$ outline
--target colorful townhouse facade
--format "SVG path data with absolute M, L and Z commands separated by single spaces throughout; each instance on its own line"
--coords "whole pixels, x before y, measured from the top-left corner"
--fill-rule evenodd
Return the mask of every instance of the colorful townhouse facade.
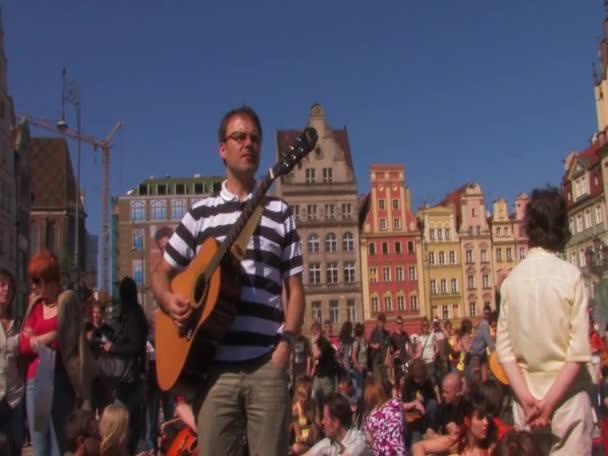
M 405 329 L 418 331 L 421 318 L 425 316 L 425 300 L 422 288 L 422 274 L 421 236 L 415 216 L 412 212 L 410 190 L 405 184 L 405 171 L 403 165 L 391 164 L 374 164 L 369 167 L 370 191 L 364 198 L 360 213 L 361 223 L 361 243 L 360 247 L 363 303 L 363 318 L 368 326 L 374 326 L 378 313 L 384 313 L 388 320 L 392 321 L 398 316 L 403 317 Z
M 462 258 L 456 216 L 456 209 L 451 201 L 444 205 L 426 206 L 417 212 L 417 218 L 422 231 L 422 248 L 420 253 L 423 267 L 422 281 L 425 297 L 425 309 L 424 314 L 432 318 L 436 317 L 444 320 L 461 318 L 464 314 L 462 280 Z
M 303 248 L 305 303 L 304 331 L 308 331 L 313 321 L 331 321 L 336 333 L 342 323 L 348 320 L 354 322 L 363 320 L 361 269 L 359 243 L 358 200 L 356 181 L 351 152 L 346 128 L 334 129 L 327 123 L 322 105 L 313 104 L 306 123 L 317 130 L 319 139 L 315 149 L 305 157 L 289 174 L 278 179 L 275 185 L 275 194 L 288 202 L 295 217 Z M 276 135 L 276 158 L 280 157 L 294 141 L 301 130 L 277 130 Z

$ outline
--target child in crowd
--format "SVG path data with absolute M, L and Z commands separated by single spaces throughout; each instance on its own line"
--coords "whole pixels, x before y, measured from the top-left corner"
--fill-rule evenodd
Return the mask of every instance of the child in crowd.
M 99 432 L 101 439 L 100 456 L 129 456 L 127 448 L 128 440 L 129 418 L 129 414 L 126 408 L 118 406 L 110 405 L 104 409 L 99 425 Z

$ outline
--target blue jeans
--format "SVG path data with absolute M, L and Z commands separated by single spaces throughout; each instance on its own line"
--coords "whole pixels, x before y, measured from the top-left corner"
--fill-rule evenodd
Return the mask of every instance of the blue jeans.
M 21 402 L 12 408 L 11 408 L 5 397 L 0 403 L 0 431 L 6 434 L 12 441 L 18 453 L 16 454 L 21 454 L 21 450 L 23 446 L 25 435 L 25 400 L 22 398 Z
M 49 428 L 43 432 L 34 430 L 34 385 L 35 379 L 28 380 L 26 387 L 26 403 L 28 422 L 32 444 L 32 456 L 61 456 L 67 451 L 67 447 L 64 429 L 67 418 L 74 408 L 75 402 L 74 394 L 68 380 L 67 375 L 63 369 L 60 367 L 55 369 L 54 387 Z
M 161 391 L 159 387 L 155 384 L 149 384 L 149 391 L 147 403 L 147 439 L 152 448 L 157 451 L 157 444 L 159 432 L 159 410 L 162 401 L 163 420 L 168 420 L 173 417 L 175 409 L 175 400 L 174 395 L 170 392 Z
M 364 373 L 360 372 L 356 369 L 352 368 L 351 371 L 351 376 L 356 398 L 359 399 L 361 398 L 363 392 L 364 378 Z

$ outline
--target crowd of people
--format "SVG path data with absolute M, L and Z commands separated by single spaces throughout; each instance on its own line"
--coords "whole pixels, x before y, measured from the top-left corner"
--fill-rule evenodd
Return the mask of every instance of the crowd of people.
M 26 441 L 30 441 L 34 456 L 93 455 L 223 455 L 392 456 L 405 455 L 593 455 L 592 434 L 608 421 L 608 375 L 608 359 L 603 333 L 590 322 L 588 293 L 581 272 L 558 256 L 569 236 L 566 202 L 558 190 L 550 188 L 532 191 L 525 214 L 530 253 L 504 278 L 495 307 L 485 306 L 481 320 L 462 319 L 455 328 L 451 321 L 423 320 L 418 334 L 408 334 L 400 317 L 390 322 L 380 313 L 370 335 L 361 322 L 344 322 L 335 336 L 331 322 L 313 322 L 307 337 L 300 332 L 305 308 L 301 243 L 289 205 L 277 198 L 267 197 L 262 201 L 263 215 L 237 267 L 229 262 L 241 285 L 236 317 L 215 349 L 212 363 L 200 367 L 200 383 L 183 397 L 158 389 L 155 364 L 155 329 L 137 301 L 137 284 L 127 276 L 119 284 L 119 316 L 110 318 L 99 304 L 82 302 L 78 294 L 62 285 L 58 257 L 46 250 L 30 257 L 27 274 L 32 290 L 25 317 L 17 321 L 12 313 L 16 282 L 9 272 L 0 270 L 0 454 L 19 454 Z M 161 310 L 170 318 L 177 331 L 192 323 L 192 304 L 171 287 L 171 281 L 193 261 L 201 245 L 210 239 L 215 246 L 232 233 L 247 201 L 254 201 L 255 175 L 259 164 L 262 129 L 258 115 L 245 105 L 223 115 L 218 131 L 219 155 L 227 169 L 221 192 L 202 199 L 186 214 L 166 244 L 162 259 L 152 272 L 151 286 Z

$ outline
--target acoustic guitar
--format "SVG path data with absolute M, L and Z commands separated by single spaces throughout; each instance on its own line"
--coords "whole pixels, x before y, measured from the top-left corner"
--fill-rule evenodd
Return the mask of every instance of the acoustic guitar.
M 488 364 L 490 372 L 492 373 L 496 380 L 505 385 L 509 385 L 509 381 L 502 367 L 498 361 L 496 351 L 491 353 L 491 354 L 488 360 Z
M 318 137 L 316 129 L 308 127 L 301 134 L 259 183 L 251 199 L 247 201 L 238 219 L 232 226 L 221 244 L 212 237 L 204 241 L 200 246 L 196 255 L 186 269 L 172 278 L 170 285 L 172 292 L 188 299 L 192 309 L 191 318 L 179 328 L 165 312 L 157 310 L 155 314 L 156 360 L 157 375 L 159 387 L 165 391 L 169 390 L 188 396 L 199 388 L 205 378 L 206 368 L 213 360 L 216 350 L 236 317 L 241 288 L 239 282 L 240 264 L 233 254 L 232 248 L 254 213 L 261 214 L 258 208 L 264 200 L 265 194 L 277 177 L 287 174 L 300 160 L 315 147 Z

